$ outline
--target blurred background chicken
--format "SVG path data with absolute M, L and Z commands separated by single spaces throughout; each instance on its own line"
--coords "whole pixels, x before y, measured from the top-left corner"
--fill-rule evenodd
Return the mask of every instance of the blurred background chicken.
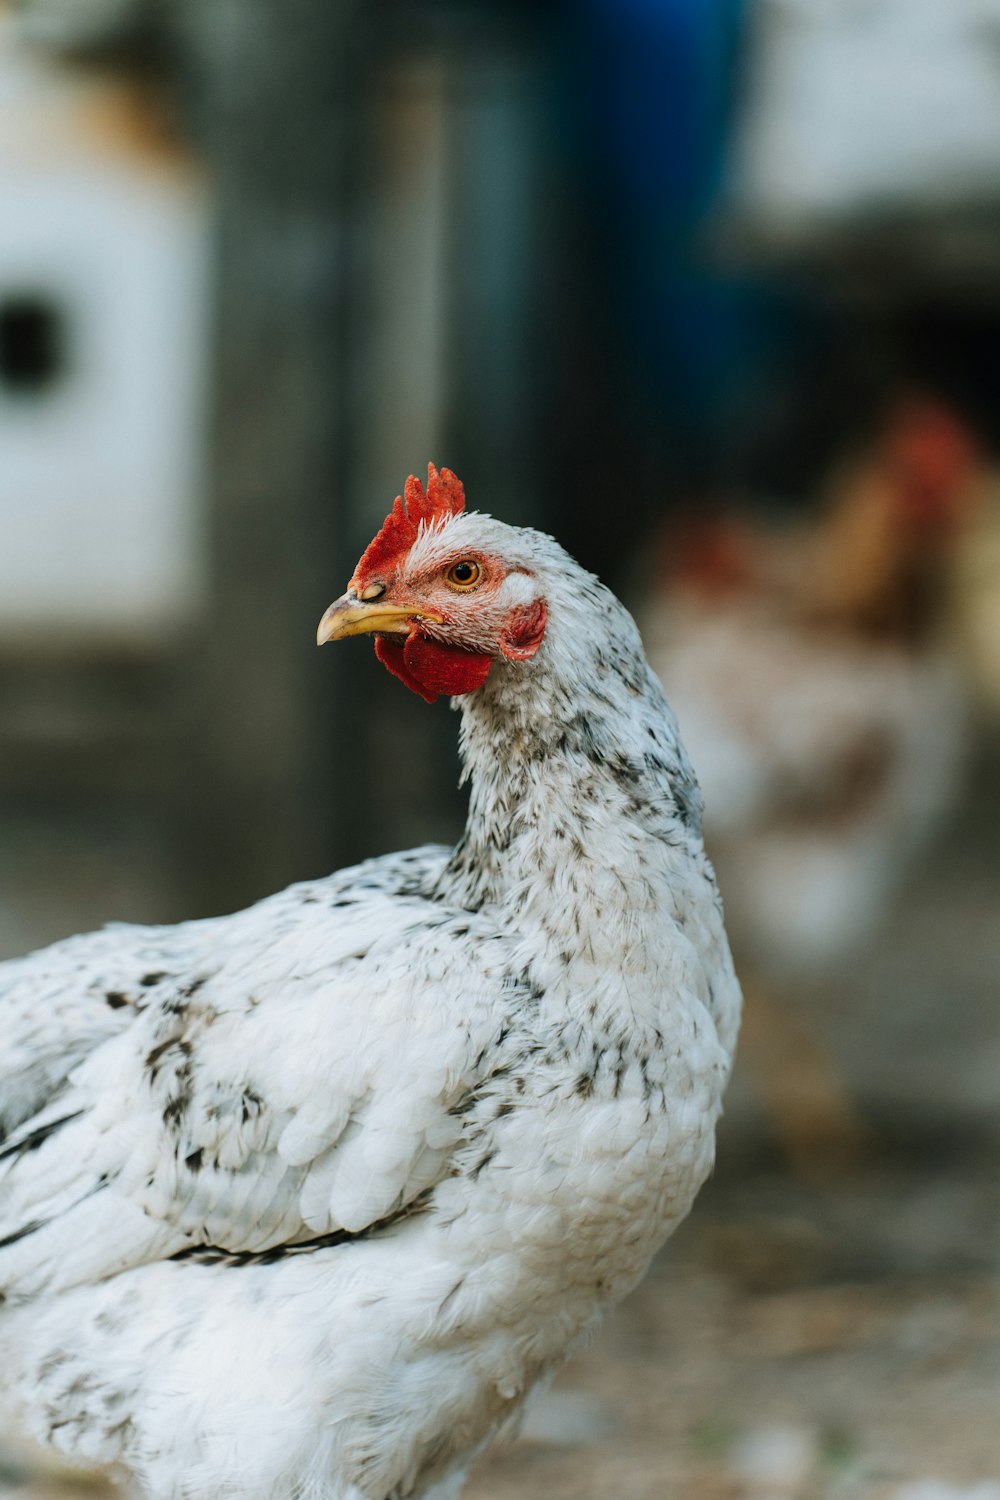
M 664 533 L 661 575 L 643 620 L 652 660 L 671 695 L 705 793 L 708 839 L 749 992 L 747 1052 L 772 1123 L 795 1162 L 808 1172 L 854 1156 L 861 1128 L 817 1039 L 771 998 L 820 979 L 859 951 L 878 926 L 917 852 L 957 799 L 971 731 L 967 695 L 950 625 L 949 581 L 956 550 L 982 499 L 987 478 L 969 428 L 941 401 L 916 393 L 894 398 L 867 444 L 842 458 L 807 515 L 781 522 L 733 511 L 672 522 Z

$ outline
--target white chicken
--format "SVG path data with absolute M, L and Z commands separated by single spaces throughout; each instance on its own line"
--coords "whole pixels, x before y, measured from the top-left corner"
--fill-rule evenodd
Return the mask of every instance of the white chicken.
M 699 825 L 700 798 L 670 714 L 624 607 L 546 536 L 463 511 L 462 485 L 431 468 L 427 491 L 413 478 L 319 630 L 320 642 L 373 632 L 379 659 L 422 696 L 459 695 L 470 815 L 457 848 L 424 847 L 296 886 L 238 915 L 165 929 L 115 927 L 0 966 L 0 1406 L 22 1429 L 61 1453 L 130 1477 L 161 1500 L 362 1500 L 455 1495 L 472 1460 L 614 1301 L 631 1288 L 689 1207 L 713 1160 L 715 1124 L 734 1049 L 741 1003 Z
M 801 988 L 857 956 L 881 921 L 917 850 L 941 823 L 961 783 L 969 726 L 961 669 L 948 634 L 945 608 L 948 559 L 982 500 L 985 468 L 968 428 L 940 402 L 916 394 L 895 402 L 869 448 L 835 474 L 819 517 L 779 527 L 731 515 L 692 522 L 671 548 L 668 585 L 642 616 L 650 656 L 675 708 L 708 802 L 707 839 L 726 899 L 729 927 L 748 991 L 747 1056 L 767 1055 L 757 1076 L 792 1161 L 812 1174 L 822 1170 L 822 1154 L 850 1161 L 860 1136 L 846 1097 L 821 1049 L 786 1013 L 772 1012 L 766 990 Z
M 837 474 L 818 520 L 781 528 L 726 517 L 695 525 L 673 553 L 671 586 L 643 617 L 651 658 L 670 695 L 709 801 L 708 842 L 720 869 L 736 948 L 768 976 L 801 979 L 855 953 L 878 924 L 916 849 L 954 802 L 969 728 L 961 670 L 944 620 L 944 585 L 949 559 L 983 495 L 984 468 L 967 428 L 938 402 L 910 396 L 893 407 L 869 452 Z

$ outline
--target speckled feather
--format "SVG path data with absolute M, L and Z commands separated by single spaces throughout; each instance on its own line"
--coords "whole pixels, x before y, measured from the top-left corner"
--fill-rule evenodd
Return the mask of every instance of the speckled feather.
M 712 874 L 701 849 L 698 790 L 631 619 L 614 597 L 546 537 L 466 513 L 421 528 L 406 563 L 416 574 L 473 545 L 505 558 L 519 599 L 530 586 L 545 592 L 549 628 L 532 661 L 495 660 L 484 687 L 462 698 L 462 750 L 471 793 L 467 829 L 456 849 L 418 849 L 297 886 L 235 916 L 162 929 L 112 928 L 0 967 L 0 1398 L 29 1432 L 67 1455 L 132 1475 L 151 1497 L 331 1500 L 454 1494 L 469 1463 L 614 1300 L 636 1283 L 711 1169 L 715 1125 L 735 1043 L 740 1005 Z

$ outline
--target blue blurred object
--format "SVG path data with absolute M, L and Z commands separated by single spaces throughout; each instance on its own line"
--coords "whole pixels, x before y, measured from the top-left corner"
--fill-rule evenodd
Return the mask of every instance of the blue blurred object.
M 784 334 L 783 302 L 770 289 L 712 263 L 705 229 L 720 200 L 738 91 L 745 0 L 565 0 L 560 7 L 555 62 L 560 131 L 590 235 L 596 236 L 602 282 L 606 284 L 614 326 L 609 335 L 632 399 L 667 431 L 667 448 L 685 450 L 678 462 L 693 473 L 710 471 L 718 436 L 746 421 L 742 414 L 754 401 L 762 363 Z
M 722 170 L 744 0 L 578 0 L 568 6 L 568 17 L 578 30 L 584 56 L 588 49 L 605 82 L 602 94 L 585 96 L 590 106 L 599 97 L 606 108 L 592 111 L 593 124 L 599 127 L 606 167 L 616 180 L 619 192 L 637 208 L 645 204 L 668 212 L 680 222 L 699 216 L 714 196 Z

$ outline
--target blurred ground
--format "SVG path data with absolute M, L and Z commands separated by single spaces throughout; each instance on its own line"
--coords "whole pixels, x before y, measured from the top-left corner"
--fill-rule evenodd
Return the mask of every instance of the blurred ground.
M 994 851 L 1000 818 L 1000 789 L 993 755 L 983 758 L 960 818 L 922 863 L 872 954 L 803 1002 L 824 1036 L 870 1133 L 870 1148 L 862 1168 L 848 1179 L 808 1185 L 792 1177 L 768 1138 L 752 1079 L 741 1069 L 723 1128 L 717 1176 L 641 1288 L 610 1318 L 597 1342 L 577 1358 L 530 1416 L 521 1439 L 483 1461 L 469 1485 L 469 1500 L 509 1500 L 542 1492 L 552 1500 L 651 1500 L 655 1497 L 704 1497 L 710 1500 L 1000 1500 L 1000 1285 L 997 1234 L 1000 1212 L 1000 1117 L 996 1095 L 1000 1051 L 994 1004 L 1000 955 Z M 10 1471 L 3 1500 L 74 1500 L 74 1487 Z

